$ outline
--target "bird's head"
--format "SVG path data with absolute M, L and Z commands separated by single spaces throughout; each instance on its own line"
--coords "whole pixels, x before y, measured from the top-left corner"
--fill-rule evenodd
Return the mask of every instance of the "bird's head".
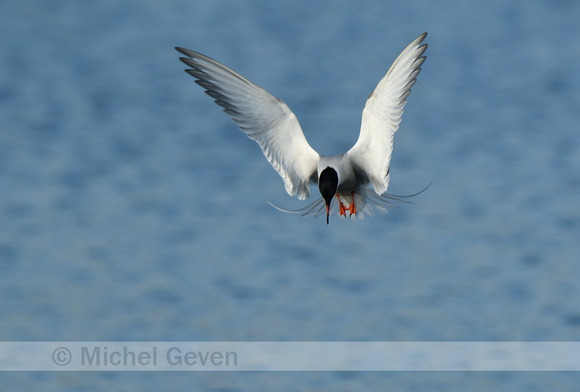
M 330 167 L 326 167 L 319 175 L 319 190 L 326 203 L 327 220 L 327 224 L 329 224 L 329 219 L 330 205 L 333 198 L 337 191 L 338 185 L 338 175 L 335 169 Z

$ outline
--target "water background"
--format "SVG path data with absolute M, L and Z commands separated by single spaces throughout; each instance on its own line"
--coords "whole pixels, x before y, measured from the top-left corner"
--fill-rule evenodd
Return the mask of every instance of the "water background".
M 577 64 L 580 57 L 580 3 L 573 1 L 319 1 L 315 2 L 255 1 L 98 1 L 7 0 L 0 7 L 0 341 L 564 341 L 580 339 L 580 100 Z M 296 114 L 312 147 L 324 154 L 344 153 L 357 139 L 364 102 L 401 50 L 423 31 L 429 32 L 427 58 L 395 138 L 389 191 L 396 194 L 415 193 L 433 180 L 433 185 L 410 205 L 361 221 L 300 218 L 275 211 L 267 202 L 294 209 L 305 204 L 287 195 L 282 182 L 258 149 L 187 75 L 173 46 L 183 46 L 212 56 L 284 100 Z M 576 391 L 580 377 L 572 373 L 86 373 L 1 373 L 0 390 L 89 391 L 96 390 L 289 391 L 434 390 Z

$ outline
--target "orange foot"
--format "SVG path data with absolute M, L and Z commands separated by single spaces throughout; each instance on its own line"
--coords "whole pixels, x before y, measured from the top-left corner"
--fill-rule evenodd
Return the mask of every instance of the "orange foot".
M 339 203 L 339 215 L 341 216 L 345 216 L 346 218 L 346 210 L 347 210 L 344 205 L 341 201 L 338 193 L 337 192 L 336 196 Z
M 347 209 L 341 201 L 338 192 L 336 195 L 337 199 L 339 202 L 339 215 L 341 216 L 345 216 L 346 218 L 346 211 L 348 210 L 350 215 L 355 214 L 356 216 L 357 210 L 354 202 L 354 198 L 355 192 L 352 192 L 352 199 L 351 203 Z
M 350 215 L 355 214 L 355 216 L 357 212 L 356 207 L 354 201 L 355 196 L 355 192 L 353 190 L 352 195 L 352 200 L 350 206 L 348 208 L 349 213 L 350 211 Z

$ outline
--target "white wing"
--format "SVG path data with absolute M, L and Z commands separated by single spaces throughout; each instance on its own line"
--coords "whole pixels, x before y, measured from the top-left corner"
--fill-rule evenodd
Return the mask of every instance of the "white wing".
M 347 153 L 353 164 L 358 175 L 372 184 L 376 193 L 380 195 L 386 192 L 389 182 L 389 167 L 393 143 L 393 137 L 398 128 L 408 96 L 425 59 L 422 55 L 427 48 L 427 44 L 420 45 L 428 33 L 424 33 L 408 45 L 398 57 L 376 88 L 370 95 L 363 111 L 360 134 L 356 143 Z
M 190 67 L 186 72 L 195 77 L 197 83 L 206 89 L 206 93 L 215 99 L 216 103 L 222 107 L 248 136 L 259 144 L 264 154 L 274 168 L 284 180 L 286 191 L 292 196 L 297 195 L 301 200 L 310 196 L 309 184 L 311 180 L 316 180 L 319 155 L 308 143 L 305 138 L 297 118 L 284 102 L 225 66 L 208 57 L 193 51 L 181 48 L 175 48 L 181 53 L 188 57 L 179 59 Z

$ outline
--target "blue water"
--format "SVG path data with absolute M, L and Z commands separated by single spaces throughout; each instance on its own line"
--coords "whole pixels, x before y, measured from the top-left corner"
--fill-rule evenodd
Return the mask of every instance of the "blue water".
M 579 1 L 419 1 L 393 2 L 123 1 L 7 1 L 0 8 L 0 341 L 321 341 L 530 341 L 580 340 L 580 150 Z M 252 140 L 246 138 L 184 71 L 173 46 L 190 48 L 216 58 L 284 100 L 297 115 L 312 147 L 325 154 L 342 153 L 356 141 L 364 102 L 400 51 L 423 31 L 429 32 L 427 58 L 394 141 L 390 193 L 412 193 L 435 181 L 413 204 L 362 221 L 316 220 L 278 213 L 266 201 L 291 209 L 305 204 L 285 194 L 283 183 Z M 510 391 L 577 390 L 580 377 L 573 373 L 93 373 L 0 373 L 1 390 L 353 391 L 382 390 Z

